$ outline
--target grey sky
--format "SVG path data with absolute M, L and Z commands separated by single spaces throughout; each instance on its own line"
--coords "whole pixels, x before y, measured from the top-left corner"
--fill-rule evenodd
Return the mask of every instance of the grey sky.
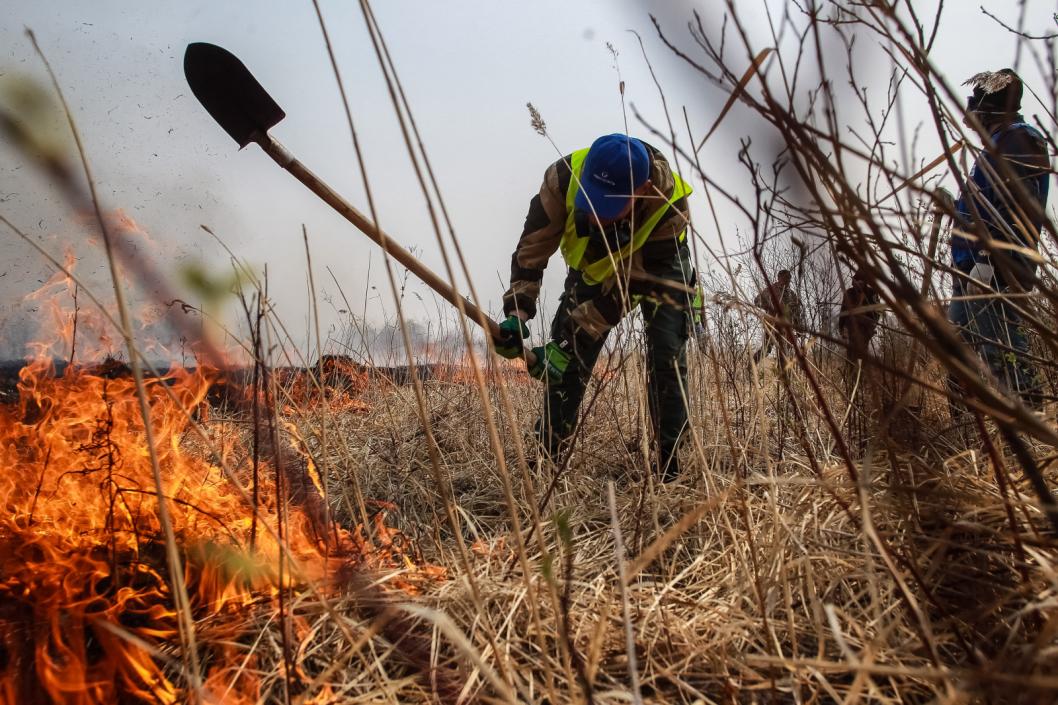
M 7 0 L 0 35 L 0 72 L 42 75 L 23 28 L 32 26 L 58 74 L 78 120 L 108 207 L 125 209 L 154 239 L 163 270 L 194 258 L 220 270 L 227 261 L 199 225 L 208 223 L 238 255 L 260 268 L 267 264 L 274 296 L 290 328 L 305 329 L 307 284 L 301 224 L 308 227 L 320 293 L 336 294 L 323 266 L 329 265 L 356 307 L 362 306 L 370 256 L 371 278 L 387 308 L 390 299 L 376 248 L 252 146 L 241 152 L 199 106 L 184 83 L 181 60 L 188 41 L 214 41 L 237 54 L 288 113 L 272 133 L 304 162 L 364 211 L 366 202 L 349 135 L 311 2 L 152 2 Z M 664 124 L 657 93 L 631 29 L 638 30 L 675 114 L 685 105 L 699 134 L 709 125 L 724 96 L 672 57 L 659 41 L 647 15 L 655 11 L 671 37 L 692 48 L 686 29 L 692 3 L 588 0 L 520 2 L 384 0 L 374 8 L 406 90 L 483 302 L 495 310 L 507 280 L 510 254 L 520 232 L 528 200 L 537 189 L 544 167 L 558 156 L 548 142 L 530 129 L 525 103 L 531 100 L 545 117 L 552 137 L 564 153 L 586 145 L 598 134 L 622 130 L 623 119 L 616 68 L 607 41 L 617 49 L 627 105 L 633 103 L 657 126 Z M 322 2 L 351 102 L 383 228 L 440 272 L 442 262 L 357 2 Z M 1013 63 L 1014 39 L 981 14 L 977 2 L 949 2 L 933 56 L 956 85 L 972 73 Z M 79 232 L 54 196 L 14 150 L 0 142 L 0 210 L 35 235 L 56 236 L 54 252 Z M 7 305 L 34 288 L 43 268 L 25 246 L 3 231 L 5 254 L 0 289 Z M 703 164 L 720 178 L 743 179 L 735 163 L 738 136 L 754 129 L 737 107 L 703 153 Z M 1028 26 L 1034 31 L 1054 31 L 1053 4 L 1029 1 Z M 868 67 L 881 82 L 868 88 L 884 98 L 889 61 L 876 52 Z M 1016 2 L 994 0 L 983 4 L 1011 23 L 1016 23 Z M 556 256 L 549 271 L 546 310 L 552 309 L 561 264 Z M 715 242 L 719 236 L 698 203 L 694 211 L 703 236 Z M 435 308 L 412 299 L 408 314 L 419 319 L 435 316 Z M 934 156 L 940 147 L 928 136 L 918 148 L 918 157 Z M 712 0 L 698 4 L 718 22 L 723 4 Z M 912 122 L 922 119 L 922 107 L 909 95 L 908 111 Z M 648 136 L 629 111 L 627 117 L 633 135 Z M 765 28 L 758 21 L 759 47 L 767 46 Z M 932 14 L 935 2 L 921 2 L 922 15 Z M 737 225 L 722 223 L 729 238 Z M 1025 66 L 1029 83 L 1039 74 Z M 334 314 L 323 306 L 325 326 Z

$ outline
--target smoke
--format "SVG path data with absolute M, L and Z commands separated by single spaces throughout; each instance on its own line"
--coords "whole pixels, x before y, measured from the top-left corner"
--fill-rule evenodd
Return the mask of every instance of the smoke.
M 30 356 L 83 361 L 126 357 L 112 275 L 102 247 L 94 216 L 82 215 L 73 220 L 64 231 L 41 239 L 40 246 L 46 251 L 63 250 L 61 269 L 39 264 L 33 269 L 9 262 L 14 287 L 31 290 L 24 295 L 7 298 L 0 309 L 0 359 L 15 359 Z M 136 344 L 148 360 L 163 362 L 182 361 L 185 365 L 194 336 L 188 333 L 196 323 L 188 319 L 188 311 L 170 294 L 168 284 L 160 279 L 144 276 L 144 270 L 122 265 L 133 260 L 153 261 L 159 259 L 160 246 L 123 211 L 117 210 L 104 215 L 115 251 L 122 253 L 118 263 L 118 273 Z
M 351 356 L 364 363 L 382 366 L 402 365 L 407 363 L 408 356 L 400 324 L 396 321 L 388 321 L 381 323 L 370 323 L 353 316 L 344 316 L 331 331 L 325 352 Z M 457 319 L 453 316 L 446 319 L 423 321 L 409 320 L 405 322 L 405 330 L 411 345 L 411 357 L 418 363 L 451 362 L 462 359 L 466 348 L 462 330 Z M 483 336 L 476 328 L 472 328 L 474 346 L 480 355 L 485 354 L 485 344 Z

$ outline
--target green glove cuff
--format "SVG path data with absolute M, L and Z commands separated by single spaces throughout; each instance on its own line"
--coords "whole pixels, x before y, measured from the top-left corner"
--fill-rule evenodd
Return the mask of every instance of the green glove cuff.
M 551 384 L 557 384 L 561 381 L 569 365 L 571 358 L 570 353 L 565 350 L 559 342 L 551 341 L 544 346 L 533 348 L 532 352 L 536 357 L 536 362 L 528 371 L 531 376 Z
M 493 339 L 494 348 L 499 355 L 508 359 L 514 359 L 521 356 L 524 348 L 524 340 L 529 337 L 530 332 L 527 325 L 516 315 L 511 314 L 499 326 L 501 337 Z

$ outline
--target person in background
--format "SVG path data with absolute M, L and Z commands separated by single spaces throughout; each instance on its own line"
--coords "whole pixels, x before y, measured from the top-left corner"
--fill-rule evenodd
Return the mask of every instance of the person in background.
M 803 328 L 803 320 L 801 303 L 791 283 L 792 279 L 790 270 L 783 269 L 777 273 L 774 283 L 758 292 L 754 300 L 755 306 L 760 307 L 770 318 L 782 318 L 797 328 Z M 784 359 L 787 352 L 788 341 L 782 332 L 771 322 L 765 320 L 761 347 L 754 353 L 754 361 L 759 364 L 770 352 L 773 346 L 777 342 L 777 353 L 780 360 Z
M 972 127 L 974 117 L 988 135 L 955 206 L 955 219 L 950 245 L 954 268 L 953 297 L 948 314 L 964 342 L 973 347 L 1003 388 L 1019 396 L 1027 403 L 1037 408 L 1041 402 L 1040 382 L 1029 352 L 1029 339 L 1023 327 L 1017 294 L 1025 295 L 1036 285 L 1036 258 L 1048 193 L 1051 168 L 1046 138 L 1019 113 L 1023 91 L 1022 81 L 1012 69 L 976 74 L 964 84 L 974 88 L 967 100 L 965 124 Z
M 853 362 L 864 362 L 867 358 L 869 345 L 876 332 L 881 315 L 881 311 L 874 307 L 878 304 L 880 299 L 877 291 L 862 270 L 857 270 L 853 276 L 850 287 L 846 289 L 843 295 L 838 318 L 838 331 L 845 342 L 849 360 Z
M 688 216 L 687 198 L 693 189 L 675 173 L 659 149 L 620 133 L 598 137 L 590 146 L 559 159 L 546 170 L 540 191 L 531 201 L 523 231 L 512 257 L 510 289 L 503 295 L 505 320 L 499 326 L 502 337 L 493 341 L 496 353 L 509 358 L 520 356 L 529 333 L 525 322 L 535 316 L 542 275 L 551 256 L 559 249 L 569 269 L 547 344 L 533 349 L 537 359 L 529 374 L 546 382 L 544 408 L 536 427 L 541 446 L 553 458 L 560 457 L 576 427 L 579 408 L 594 366 L 609 332 L 637 304 L 642 312 L 646 342 L 648 401 L 656 446 L 655 475 L 668 482 L 680 473 L 678 449 L 688 423 L 686 345 L 691 325 L 689 291 L 693 291 L 695 275 L 686 239 Z

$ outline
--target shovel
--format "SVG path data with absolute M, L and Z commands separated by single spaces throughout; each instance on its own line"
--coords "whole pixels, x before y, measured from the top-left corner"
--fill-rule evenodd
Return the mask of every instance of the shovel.
M 207 43 L 191 43 L 186 50 L 184 60 L 184 73 L 192 92 L 210 115 L 243 148 L 252 142 L 258 144 L 267 155 L 383 249 L 439 295 L 462 311 L 493 338 L 502 338 L 498 325 L 483 311 L 392 239 L 299 161 L 281 144 L 267 132 L 285 117 L 285 113 L 236 56 L 221 47 Z M 522 354 L 528 366 L 535 365 L 536 357 L 528 348 Z

